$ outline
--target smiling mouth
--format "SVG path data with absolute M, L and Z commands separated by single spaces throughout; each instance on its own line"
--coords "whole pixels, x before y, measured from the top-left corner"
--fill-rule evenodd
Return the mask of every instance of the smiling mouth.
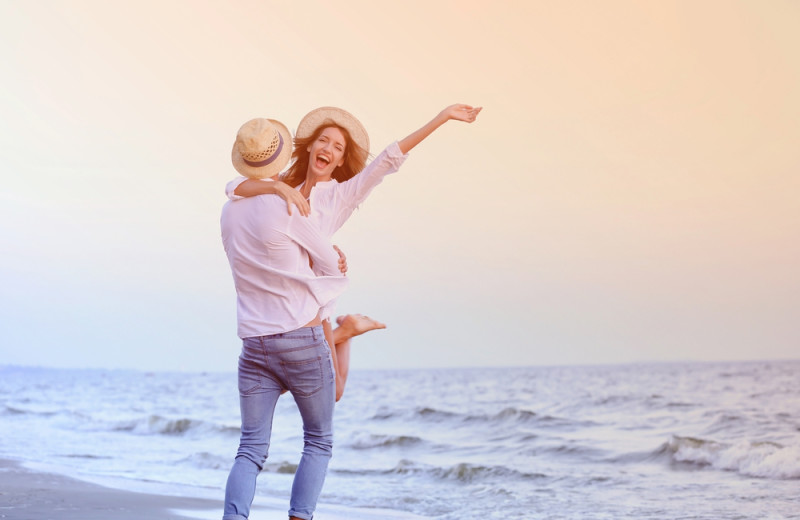
M 319 167 L 325 167 L 329 165 L 331 161 L 328 157 L 322 155 L 318 155 L 317 157 L 316 155 L 316 162 Z

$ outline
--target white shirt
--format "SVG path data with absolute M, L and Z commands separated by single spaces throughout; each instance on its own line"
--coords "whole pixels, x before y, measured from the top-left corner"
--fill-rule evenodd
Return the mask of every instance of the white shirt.
M 262 195 L 234 202 L 227 202 L 223 207 L 221 219 L 222 241 L 232 270 L 237 296 L 238 335 L 242 338 L 287 332 L 301 327 L 313 320 L 321 309 L 343 293 L 348 281 L 338 270 L 338 256 L 327 238 L 320 233 L 319 224 L 314 216 L 304 217 L 297 212 L 290 216 L 286 209 L 286 202 L 276 195 Z M 314 262 L 314 273 L 309 266 L 309 255 Z
M 309 200 L 312 214 L 308 217 L 299 217 L 297 210 L 292 213 L 300 219 L 307 219 L 310 225 L 315 226 L 320 235 L 330 240 L 334 234 L 352 214 L 356 207 L 365 200 L 375 186 L 381 183 L 386 175 L 396 172 L 409 155 L 402 153 L 397 142 L 393 142 L 384 150 L 359 173 L 347 181 L 340 183 L 334 180 L 323 182 L 317 182 L 311 191 Z M 237 177 L 226 185 L 226 194 L 230 200 L 226 206 L 235 206 L 246 200 L 265 197 L 242 197 L 234 194 L 236 187 L 247 179 L 243 177 Z M 333 315 L 335 304 L 335 297 L 319 306 L 320 318 L 326 319 Z M 242 310 L 242 300 L 239 296 L 239 321 L 240 337 L 248 337 L 242 335 L 242 316 L 251 314 Z M 315 259 L 313 273 L 324 276 L 326 273 L 320 270 Z M 286 203 L 277 196 L 272 197 L 282 202 L 282 214 L 287 214 Z M 269 308 L 263 307 L 263 312 L 269 312 Z M 307 268 L 308 262 L 302 267 Z M 305 323 L 312 319 L 313 315 Z M 237 284 L 237 295 L 239 290 Z

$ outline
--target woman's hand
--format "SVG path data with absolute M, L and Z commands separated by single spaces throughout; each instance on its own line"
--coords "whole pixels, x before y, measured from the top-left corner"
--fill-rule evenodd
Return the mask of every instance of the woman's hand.
M 444 109 L 440 115 L 446 118 L 446 120 L 457 120 L 470 123 L 475 121 L 482 108 L 483 107 L 474 107 L 464 104 L 454 104 Z
M 299 191 L 291 187 L 287 184 L 281 181 L 274 181 L 273 184 L 275 189 L 275 193 L 286 201 L 289 215 L 292 215 L 292 205 L 296 206 L 302 216 L 308 216 L 310 213 L 310 206 L 308 202 Z
M 398 142 L 401 153 L 406 154 L 427 137 L 440 126 L 451 120 L 456 120 L 470 123 L 475 121 L 479 112 L 482 110 L 482 107 L 474 107 L 464 104 L 454 104 L 444 109 L 433 119 L 422 127 Z

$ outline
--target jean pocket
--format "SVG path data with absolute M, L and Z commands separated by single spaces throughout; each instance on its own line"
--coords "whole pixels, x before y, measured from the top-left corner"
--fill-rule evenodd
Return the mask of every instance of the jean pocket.
M 309 397 L 315 394 L 321 390 L 323 386 L 323 364 L 321 355 L 308 359 L 292 361 L 285 360 L 280 362 L 284 373 L 286 385 L 293 394 L 303 397 Z
M 240 356 L 238 370 L 238 388 L 240 396 L 244 396 L 252 394 L 258 391 L 261 387 L 261 376 L 257 367 L 252 366 L 244 356 Z

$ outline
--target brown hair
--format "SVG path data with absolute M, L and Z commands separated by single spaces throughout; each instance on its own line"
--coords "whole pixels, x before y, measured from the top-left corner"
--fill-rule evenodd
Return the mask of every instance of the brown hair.
M 305 181 L 309 164 L 310 156 L 307 147 L 317 139 L 326 128 L 333 127 L 338 128 L 344 136 L 346 144 L 343 164 L 335 169 L 332 174 L 332 178 L 338 182 L 343 182 L 353 177 L 364 169 L 369 152 L 360 147 L 350 136 L 349 132 L 344 128 L 332 123 L 328 123 L 319 126 L 309 137 L 303 138 L 294 137 L 294 149 L 292 153 L 292 163 L 281 180 L 293 187 L 297 187 Z

